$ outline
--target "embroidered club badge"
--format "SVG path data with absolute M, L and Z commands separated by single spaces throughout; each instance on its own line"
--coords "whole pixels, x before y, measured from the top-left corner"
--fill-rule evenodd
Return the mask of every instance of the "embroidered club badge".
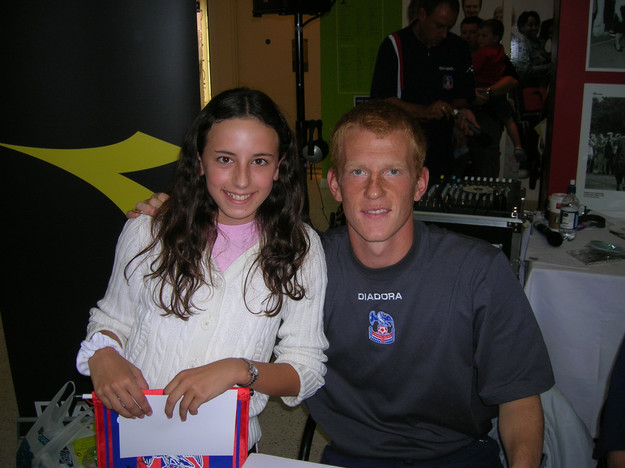
M 382 311 L 377 312 L 372 310 L 369 315 L 369 339 L 375 343 L 384 344 L 392 344 L 395 340 L 395 327 L 393 318 L 388 314 Z

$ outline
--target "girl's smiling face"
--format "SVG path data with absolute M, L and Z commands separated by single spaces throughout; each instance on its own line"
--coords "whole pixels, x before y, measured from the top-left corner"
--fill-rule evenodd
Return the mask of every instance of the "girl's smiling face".
M 255 219 L 258 208 L 270 194 L 274 181 L 278 180 L 280 160 L 278 135 L 275 130 L 254 118 L 234 118 L 215 123 L 207 135 L 206 144 L 201 155 L 199 155 L 201 174 L 205 176 L 208 191 L 219 207 L 217 222 L 231 225 L 248 223 Z

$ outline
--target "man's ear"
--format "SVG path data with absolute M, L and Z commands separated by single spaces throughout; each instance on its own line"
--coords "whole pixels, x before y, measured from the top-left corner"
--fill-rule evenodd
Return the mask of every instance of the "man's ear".
M 423 22 L 427 17 L 428 16 L 426 11 L 425 8 L 421 7 L 417 10 L 417 15 L 416 17 L 419 21 Z
M 327 179 L 329 188 L 336 201 L 342 202 L 342 196 L 340 188 L 340 184 L 336 172 L 334 168 L 330 168 L 327 174 Z
M 417 179 L 415 189 L 414 201 L 419 201 L 428 188 L 429 176 L 429 170 L 425 167 L 423 167 L 420 174 Z

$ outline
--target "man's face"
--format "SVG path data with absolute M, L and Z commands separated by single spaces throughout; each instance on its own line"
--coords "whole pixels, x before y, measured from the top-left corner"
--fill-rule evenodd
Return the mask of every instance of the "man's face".
M 344 141 L 344 167 L 339 180 L 335 171 L 331 170 L 328 174 L 329 187 L 337 201 L 342 202 L 347 221 L 351 244 L 356 256 L 366 265 L 371 266 L 370 259 L 373 252 L 389 254 L 384 258 L 392 264 L 399 260 L 409 250 L 413 240 L 413 202 L 419 200 L 427 188 L 428 176 L 427 169 L 423 169 L 421 177 L 417 178 L 417 171 L 410 139 L 403 131 L 396 131 L 384 137 L 379 137 L 367 130 L 352 128 L 346 133 Z M 394 258 L 393 253 L 400 253 L 400 258 Z
M 480 0 L 465 0 L 462 4 L 463 9 L 465 17 L 479 16 L 481 8 Z
M 415 26 L 415 32 L 420 41 L 427 47 L 433 47 L 438 45 L 445 39 L 450 28 L 454 26 L 458 15 L 446 4 L 441 4 L 428 16 L 423 8 L 420 8 L 417 16 L 418 20 Z
M 466 41 L 468 45 L 470 50 L 475 50 L 478 48 L 477 39 L 478 29 L 478 25 L 469 23 L 461 25 L 461 35 L 462 39 Z

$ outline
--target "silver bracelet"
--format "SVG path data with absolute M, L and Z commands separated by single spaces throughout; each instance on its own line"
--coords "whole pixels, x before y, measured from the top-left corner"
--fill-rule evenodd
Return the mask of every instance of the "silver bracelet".
M 244 361 L 248 364 L 249 368 L 250 380 L 247 384 L 240 384 L 237 386 L 242 387 L 251 387 L 256 381 L 258 377 L 259 373 L 258 369 L 252 361 L 245 358 L 239 358 Z

